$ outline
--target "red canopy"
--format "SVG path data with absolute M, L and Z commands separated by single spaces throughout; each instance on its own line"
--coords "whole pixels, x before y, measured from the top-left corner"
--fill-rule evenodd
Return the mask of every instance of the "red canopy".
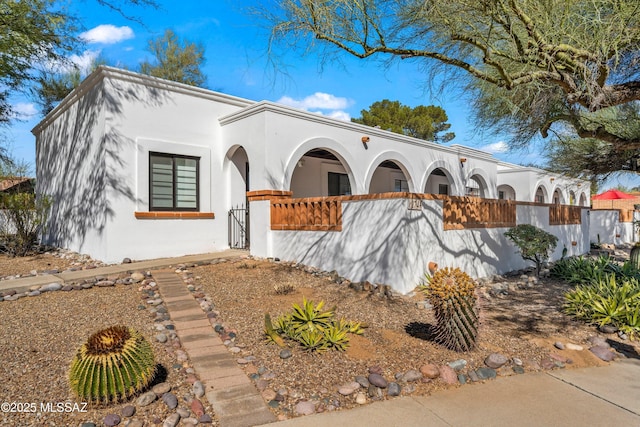
M 629 199 L 635 199 L 635 197 L 631 195 L 615 189 L 611 189 L 600 194 L 593 196 L 591 200 L 608 200 Z

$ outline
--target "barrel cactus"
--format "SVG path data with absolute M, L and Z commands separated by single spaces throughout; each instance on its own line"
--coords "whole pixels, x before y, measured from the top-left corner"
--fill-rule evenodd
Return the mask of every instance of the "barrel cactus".
M 630 257 L 630 262 L 636 269 L 640 270 L 640 243 L 636 243 L 632 249 L 631 248 Z
M 94 333 L 78 350 L 72 362 L 69 375 L 71 388 L 78 398 L 87 401 L 97 403 L 117 402 L 128 398 L 144 389 L 149 385 L 155 374 L 155 361 L 151 345 L 137 330 L 124 326 L 112 326 Z
M 457 351 L 468 351 L 475 347 L 478 331 L 478 317 L 477 300 L 475 292 L 475 282 L 465 273 L 458 268 L 443 268 L 427 277 L 428 284 L 422 287 L 422 290 L 433 307 L 436 319 L 436 340 L 450 349 Z

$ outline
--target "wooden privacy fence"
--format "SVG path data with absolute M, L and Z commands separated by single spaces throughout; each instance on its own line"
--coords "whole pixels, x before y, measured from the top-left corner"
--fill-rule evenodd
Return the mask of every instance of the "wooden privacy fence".
M 549 206 L 549 225 L 558 225 L 577 224 L 581 224 L 581 215 L 582 209 L 580 206 L 576 206 L 562 205 L 557 204 Z
M 337 231 L 342 231 L 342 202 L 414 197 L 426 200 L 441 200 L 443 204 L 443 230 L 455 230 L 479 228 L 491 228 L 512 227 L 516 225 L 516 205 L 548 206 L 549 212 L 549 225 L 581 224 L 582 207 L 578 206 L 537 204 L 535 203 L 473 197 L 444 196 L 425 194 L 394 193 L 384 194 L 304 198 L 299 199 L 281 198 L 271 200 L 271 230 Z M 628 212 L 621 210 L 621 221 L 628 220 Z
M 443 199 L 443 220 L 444 230 L 454 230 L 472 228 L 487 228 L 512 227 L 516 225 L 516 203 L 512 201 L 493 199 L 485 199 L 473 197 L 448 197 Z
M 316 198 L 292 199 L 273 200 L 271 203 L 271 230 L 296 230 L 319 231 L 342 231 L 342 206 L 341 201 L 335 198 L 329 198 L 320 197 Z
M 623 209 L 619 209 L 619 222 L 633 222 L 634 212 L 634 210 Z

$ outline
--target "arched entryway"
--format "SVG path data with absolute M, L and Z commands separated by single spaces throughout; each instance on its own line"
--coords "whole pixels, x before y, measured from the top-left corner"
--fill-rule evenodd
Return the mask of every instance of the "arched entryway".
M 454 182 L 452 177 L 448 170 L 442 167 L 438 167 L 430 173 L 425 186 L 424 192 L 428 194 L 452 195 L 454 191 Z
M 474 174 L 469 177 L 466 183 L 465 188 L 465 195 L 474 197 L 487 198 L 487 184 L 482 176 L 478 174 Z
M 369 187 L 369 193 L 372 194 L 376 193 L 399 192 L 407 192 L 412 191 L 412 184 L 404 167 L 400 162 L 393 160 L 385 160 L 378 165 L 373 173 Z
M 552 202 L 554 204 L 565 204 L 564 196 L 560 190 L 561 189 L 556 188 L 553 193 Z
M 290 189 L 293 193 L 293 198 L 308 197 L 317 197 L 347 195 L 351 195 L 354 188 L 348 167 L 337 153 L 329 149 L 321 148 L 316 148 L 306 152 L 297 162 L 291 178 Z
M 229 204 L 228 219 L 228 240 L 230 248 L 245 249 L 249 249 L 250 245 L 249 226 L 249 205 L 246 198 L 246 194 L 250 188 L 249 159 L 246 150 L 241 146 L 234 146 L 227 153 L 225 160 L 226 171 L 229 185 L 228 190 L 228 200 Z
M 534 195 L 534 202 L 539 203 L 548 203 L 548 198 L 546 189 L 542 186 L 539 186 L 536 190 L 535 194 Z
M 505 200 L 516 200 L 516 193 L 514 188 L 509 185 L 503 184 L 497 187 L 498 195 L 498 199 Z

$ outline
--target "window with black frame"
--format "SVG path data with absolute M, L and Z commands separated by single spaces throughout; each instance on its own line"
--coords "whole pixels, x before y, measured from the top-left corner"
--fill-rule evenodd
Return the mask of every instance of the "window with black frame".
M 197 157 L 151 152 L 149 158 L 149 167 L 150 211 L 199 211 L 199 158 Z

